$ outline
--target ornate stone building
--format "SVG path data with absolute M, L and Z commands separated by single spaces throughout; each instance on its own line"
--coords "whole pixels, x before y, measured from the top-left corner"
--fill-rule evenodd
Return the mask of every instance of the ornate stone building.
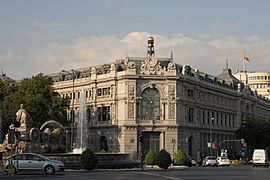
M 141 132 L 143 139 L 143 149 L 146 154 L 151 149 L 155 151 L 165 149 L 172 154 L 181 148 L 190 155 L 195 157 L 199 150 L 202 154 L 215 153 L 209 146 L 209 142 L 218 144 L 223 140 L 236 140 L 235 132 L 246 118 L 251 117 L 267 120 L 270 116 L 270 102 L 258 96 L 234 77 L 227 66 L 221 75 L 215 77 L 192 68 L 188 65 L 175 64 L 173 57 L 165 58 L 155 58 L 154 43 L 154 38 L 148 37 L 147 57 L 128 57 L 109 64 L 99 65 L 92 67 L 52 74 L 55 90 L 60 93 L 62 97 L 71 97 L 70 120 L 75 119 L 74 125 L 80 108 L 80 101 L 85 101 L 86 107 L 86 115 L 83 121 L 88 123 L 88 131 L 84 134 L 86 146 L 96 152 L 104 149 L 110 152 L 122 152 L 129 153 L 135 156 L 139 155 L 140 147 L 138 137 Z M 227 149 L 229 154 L 238 153 L 239 142 L 230 141 L 221 145 Z
M 261 95 L 263 99 L 263 97 L 268 98 L 269 101 L 270 99 L 270 73 L 268 72 L 254 72 L 240 71 L 232 75 L 234 75 L 234 76 L 246 85 L 250 87 L 252 91 L 253 91 L 259 95 Z

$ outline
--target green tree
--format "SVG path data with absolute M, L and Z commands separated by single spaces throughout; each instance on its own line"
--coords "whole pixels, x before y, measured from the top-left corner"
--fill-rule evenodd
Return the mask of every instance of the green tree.
M 170 166 L 172 162 L 171 156 L 170 158 L 170 153 L 169 153 L 165 150 L 164 149 L 162 150 L 157 153 L 156 162 L 159 167 L 165 169 L 165 170 L 168 169 L 169 165 Z
M 152 168 L 154 164 L 155 166 L 156 164 L 156 153 L 152 150 L 151 150 L 146 154 L 145 159 L 145 161 L 147 165 L 151 165 Z
M 176 152 L 174 160 L 174 164 L 178 166 L 185 165 L 187 161 L 187 156 L 183 150 L 181 149 L 180 149 Z
M 16 121 L 16 113 L 20 106 L 20 104 L 24 104 L 25 108 L 31 116 L 33 121 L 32 122 L 32 127 L 40 127 L 44 122 L 48 120 L 53 119 L 65 125 L 66 119 L 66 110 L 69 106 L 69 99 L 60 97 L 59 93 L 55 92 L 52 86 L 53 84 L 51 77 L 45 76 L 43 74 L 39 74 L 30 78 L 26 78 L 15 84 L 12 84 L 5 81 L 0 81 L 0 111 L 2 116 L 3 126 L 3 134 L 7 134 L 7 129 L 10 124 L 19 125 Z
M 270 137 L 270 121 L 268 120 L 263 120 L 252 118 L 247 118 L 246 123 L 241 126 L 240 127 L 236 132 L 236 134 L 237 138 L 241 139 L 243 138 L 248 145 L 248 146 L 250 149 L 251 150 L 258 148 L 264 148 L 262 149 L 269 147 Z

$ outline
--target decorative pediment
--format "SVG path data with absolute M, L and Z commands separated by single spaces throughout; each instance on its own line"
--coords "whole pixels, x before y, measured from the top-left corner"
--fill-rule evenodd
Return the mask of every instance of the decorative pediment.
M 144 62 L 142 62 L 141 67 L 141 72 L 140 72 L 141 74 L 152 75 L 163 75 L 164 73 L 164 68 L 163 70 L 160 64 L 157 60 L 157 59 L 152 56 L 149 57 L 148 56 Z

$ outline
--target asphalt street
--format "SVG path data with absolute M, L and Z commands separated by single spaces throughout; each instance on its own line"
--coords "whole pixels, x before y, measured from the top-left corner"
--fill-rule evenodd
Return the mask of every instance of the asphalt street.
M 83 171 L 68 171 L 62 174 L 51 175 L 31 174 L 16 175 L 12 176 L 7 176 L 3 174 L 0 175 L 0 179 L 9 179 L 7 180 L 16 179 L 29 179 L 50 180 L 86 180 L 128 180 L 164 180 L 168 179 L 169 180 L 268 180 L 270 176 L 270 168 L 254 168 L 250 166 L 243 167 L 194 167 L 183 169 L 157 170 L 143 170 L 145 171 L 137 170 L 124 170 L 90 171 L 91 172 Z

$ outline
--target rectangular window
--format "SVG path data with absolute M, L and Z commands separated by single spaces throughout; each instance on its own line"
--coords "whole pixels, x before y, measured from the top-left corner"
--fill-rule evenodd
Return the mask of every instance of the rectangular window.
M 194 108 L 188 107 L 187 108 L 187 118 L 189 122 L 193 122 L 194 114 Z
M 202 119 L 204 125 L 205 122 L 205 111 L 203 109 L 202 111 L 203 115 L 202 113 Z
M 97 89 L 97 96 L 105 96 L 110 95 L 110 87 L 106 87 L 108 88 L 101 88 Z
M 98 117 L 98 121 L 101 121 L 102 119 L 102 110 L 101 112 L 102 108 L 100 107 L 98 107 L 97 110 Z
M 102 94 L 102 93 L 101 89 L 97 89 L 97 96 L 101 96 Z
M 194 98 L 194 91 L 191 89 L 187 89 L 187 96 L 192 98 L 193 96 Z
M 210 124 L 210 113 L 211 112 L 207 111 L 207 123 Z
M 110 106 L 104 106 L 102 107 L 98 107 L 97 111 L 98 117 L 98 121 L 110 121 Z

